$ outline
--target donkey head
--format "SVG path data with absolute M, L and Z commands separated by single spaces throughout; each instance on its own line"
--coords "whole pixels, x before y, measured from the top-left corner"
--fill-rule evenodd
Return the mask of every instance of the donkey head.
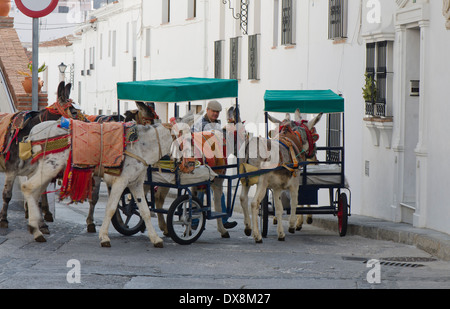
M 83 115 L 80 110 L 73 106 L 73 102 L 70 98 L 70 94 L 72 85 L 73 84 L 69 83 L 66 85 L 64 81 L 61 81 L 58 87 L 57 96 L 57 102 L 61 108 L 65 111 L 65 113 L 71 116 L 71 118 L 76 119 L 83 119 Z
M 285 119 L 282 121 L 277 120 L 272 117 L 271 121 L 280 124 L 280 129 L 279 133 L 284 135 L 288 132 L 294 132 L 300 138 L 302 145 L 302 151 L 306 156 L 306 158 L 311 158 L 315 156 L 316 152 L 316 142 L 320 136 L 316 133 L 315 126 L 320 120 L 323 114 L 322 112 L 309 121 L 305 120 L 302 120 L 301 114 L 299 108 L 295 112 L 295 121 L 290 120 L 290 114 L 287 114 Z M 278 133 L 276 132 L 272 132 L 272 137 Z
M 242 123 L 240 116 L 237 115 L 238 113 L 237 109 L 233 106 L 227 110 L 227 121 L 228 123 L 232 123 L 236 124 L 238 123 Z
M 125 122 L 128 122 L 133 120 L 137 123 L 142 125 L 159 123 L 160 122 L 159 117 L 155 111 L 155 107 L 153 102 L 147 102 L 147 103 L 139 101 L 135 101 L 138 108 L 137 110 L 126 111 L 125 114 Z
M 320 120 L 323 114 L 322 112 L 315 117 L 309 121 L 299 119 L 299 122 L 296 121 L 291 123 L 292 129 L 300 134 L 303 145 L 303 149 L 302 149 L 306 156 L 306 158 L 313 158 L 316 154 L 317 149 L 316 148 L 316 143 L 319 138 L 319 136 L 316 131 L 315 126 Z

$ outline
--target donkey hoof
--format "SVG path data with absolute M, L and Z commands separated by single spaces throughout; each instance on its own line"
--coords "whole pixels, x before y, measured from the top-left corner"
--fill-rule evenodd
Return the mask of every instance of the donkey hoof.
M 251 236 L 252 230 L 251 229 L 247 229 L 247 227 L 244 231 L 245 235 L 247 236 Z
M 255 239 L 255 243 L 258 244 L 262 244 L 263 242 L 262 237 L 261 239 L 257 240 L 259 239 Z
M 47 214 L 44 216 L 44 220 L 47 222 L 54 222 L 53 215 L 51 214 Z
M 306 222 L 308 223 L 306 224 L 312 224 L 313 222 L 313 218 L 307 218 Z
M 294 234 L 295 232 L 295 228 L 293 227 L 291 227 L 288 229 L 289 233 Z
M 228 232 L 225 233 L 220 236 L 223 238 L 230 238 L 230 236 Z
M 49 228 L 47 227 L 40 227 L 39 229 L 43 235 L 44 234 L 49 235 L 50 233 Z
M 4 220 L 0 221 L 0 228 L 2 228 L 7 229 L 8 227 L 8 222 L 7 220 Z
M 46 238 L 45 240 L 44 236 L 41 235 L 36 238 L 35 239 L 36 242 L 41 242 L 39 243 L 46 242 Z
M 278 241 L 285 241 L 285 236 L 281 237 L 278 237 Z
M 101 247 L 108 248 L 112 247 L 111 246 L 111 245 L 110 241 L 103 241 L 105 242 L 101 242 Z
M 87 227 L 87 232 L 90 233 L 96 233 L 96 228 L 94 223 L 90 223 L 92 224 L 88 224 Z
M 154 244 L 154 247 L 157 248 L 163 248 L 164 246 L 163 242 L 158 242 Z
M 296 226 L 296 231 L 298 231 L 302 230 L 302 226 L 298 226 L 297 228 Z

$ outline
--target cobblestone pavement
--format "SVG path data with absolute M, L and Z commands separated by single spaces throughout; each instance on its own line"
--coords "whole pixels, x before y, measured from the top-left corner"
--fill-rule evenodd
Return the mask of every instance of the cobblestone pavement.
M 145 233 L 126 238 L 110 228 L 112 248 L 100 248 L 98 234 L 86 233 L 85 219 L 88 209 L 87 204 L 69 205 L 56 203 L 55 222 L 49 224 L 51 234 L 46 236 L 47 243 L 36 243 L 27 231 L 27 224 L 19 207 L 13 207 L 9 213 L 10 228 L 0 231 L 0 289 L 15 288 L 137 288 L 158 289 L 268 289 L 281 288 L 285 289 L 308 288 L 380 289 L 395 288 L 450 288 L 450 263 L 438 259 L 414 246 L 389 241 L 369 239 L 356 235 L 340 238 L 336 232 L 313 226 L 305 226 L 302 231 L 295 234 L 287 234 L 285 243 L 277 241 L 276 228 L 270 225 L 268 236 L 261 245 L 255 244 L 252 238 L 244 235 L 242 215 L 237 212 L 233 218 L 239 225 L 230 231 L 231 239 L 221 239 L 216 230 L 215 221 L 208 221 L 204 233 L 196 243 L 188 246 L 181 246 L 164 236 L 164 249 L 154 248 Z M 371 259 L 378 259 L 381 263 L 379 284 L 370 283 L 367 276 L 370 270 L 366 262 Z M 71 260 L 79 261 L 80 282 L 68 283 L 67 275 L 75 269 L 73 264 L 66 265 Z M 95 215 L 98 230 L 103 218 L 104 201 L 98 204 Z M 409 266 L 388 265 L 386 258 L 408 261 Z M 418 267 L 410 266 L 418 263 Z

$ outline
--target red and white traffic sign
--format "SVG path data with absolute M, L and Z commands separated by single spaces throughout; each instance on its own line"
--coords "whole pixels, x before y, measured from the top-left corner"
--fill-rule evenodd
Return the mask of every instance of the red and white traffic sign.
M 33 18 L 38 18 L 43 17 L 51 13 L 56 7 L 59 1 L 60 0 L 38 0 L 40 1 L 34 0 L 15 0 L 16 5 L 21 12 L 26 15 Z

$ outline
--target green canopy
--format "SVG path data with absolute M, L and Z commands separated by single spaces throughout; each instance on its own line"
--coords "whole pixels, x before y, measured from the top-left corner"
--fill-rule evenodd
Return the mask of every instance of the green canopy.
M 154 102 L 183 102 L 201 100 L 225 98 L 238 96 L 238 81 L 229 79 L 198 78 L 190 77 L 184 78 L 166 79 L 145 81 L 123 82 L 117 83 L 117 92 L 119 100 L 128 100 Z
M 265 103 L 265 112 L 274 112 L 293 113 L 298 107 L 301 113 L 310 113 L 314 114 L 322 112 L 325 113 L 335 113 L 344 112 L 344 99 L 330 90 L 267 90 L 264 97 Z

